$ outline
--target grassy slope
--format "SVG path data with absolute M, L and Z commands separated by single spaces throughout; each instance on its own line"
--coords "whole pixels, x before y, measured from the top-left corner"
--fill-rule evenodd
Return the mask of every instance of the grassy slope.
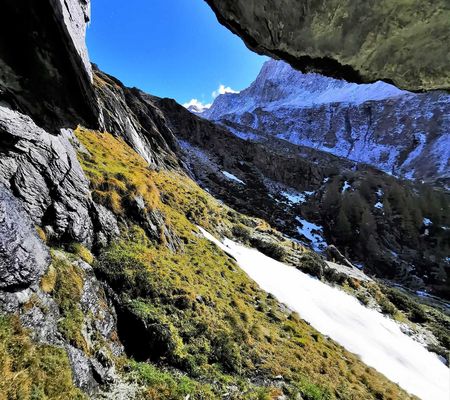
M 127 222 L 126 207 L 133 195 L 143 197 L 147 212 L 162 211 L 169 231 L 180 240 L 177 252 L 168 250 L 166 232 L 161 232 L 160 241 L 150 241 L 141 228 L 124 223 L 121 239 L 100 254 L 97 266 L 98 272 L 116 289 L 129 312 L 144 322 L 155 341 L 143 344 L 148 347 L 151 361 L 183 370 L 198 381 L 210 383 L 197 386 L 197 391 L 203 391 L 202 397 L 207 398 L 210 391 L 220 394 L 231 385 L 237 385 L 241 394 L 235 398 L 273 398 L 284 392 L 290 396 L 300 392 L 307 399 L 335 398 L 346 399 L 379 398 L 392 399 L 408 397 L 403 391 L 334 342 L 323 337 L 296 315 L 284 310 L 277 301 L 260 290 L 237 266 L 232 260 L 198 234 L 194 224 L 199 224 L 213 232 L 224 232 L 247 219 L 221 205 L 183 174 L 175 172 L 149 170 L 143 160 L 121 140 L 107 134 L 78 129 L 76 135 L 90 154 L 80 153 L 80 160 L 91 183 L 94 198 Z M 287 384 L 279 384 L 279 374 Z M 140 369 L 151 368 L 139 363 Z M 150 398 L 172 398 L 157 395 Z

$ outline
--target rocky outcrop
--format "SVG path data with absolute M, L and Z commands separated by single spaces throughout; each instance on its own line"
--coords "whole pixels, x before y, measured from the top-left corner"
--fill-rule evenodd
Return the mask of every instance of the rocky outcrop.
M 222 123 L 238 136 L 257 141 L 275 137 L 299 145 L 307 146 L 355 161 L 367 163 L 394 175 L 422 180 L 448 182 L 450 178 L 450 118 L 450 96 L 443 92 L 416 94 L 403 91 L 382 82 L 368 85 L 357 85 L 315 74 L 302 74 L 283 62 L 271 60 L 266 63 L 251 86 L 239 93 L 220 95 L 209 109 L 200 115 L 211 120 Z
M 33 118 L 36 124 L 53 133 L 64 127 L 74 127 L 79 123 L 97 126 L 98 109 L 92 85 L 92 74 L 85 42 L 85 32 L 89 17 L 89 0 L 43 0 L 38 3 L 32 0 L 21 1 L 7 0 L 2 3 L 2 22 L 0 26 L 0 36 L 5 39 L 0 41 L 0 101 L 6 101 L 15 109 Z
M 4 187 L 0 185 L 0 290 L 6 290 L 11 291 L 27 287 L 34 283 L 46 269 L 50 261 L 49 253 L 47 248 L 38 236 L 31 220 L 18 200 Z
M 20 199 L 25 209 L 35 224 L 45 227 L 50 239 L 61 240 L 75 240 L 90 246 L 94 240 L 93 225 L 90 215 L 92 201 L 90 197 L 89 183 L 85 177 L 77 158 L 76 151 L 72 144 L 75 140 L 70 130 L 64 130 L 58 135 L 53 135 L 36 125 L 30 117 L 6 107 L 0 106 L 0 182 L 12 191 L 15 196 Z
M 35 285 L 21 294 L 21 322 L 32 334 L 33 339 L 40 343 L 64 347 L 70 362 L 75 384 L 86 393 L 93 395 L 110 386 L 111 390 L 124 385 L 112 361 L 112 356 L 119 356 L 123 354 L 123 347 L 115 338 L 117 334 L 117 319 L 115 309 L 110 299 L 106 293 L 107 289 L 95 276 L 92 266 L 81 260 L 65 253 L 58 251 L 52 251 L 53 262 L 46 277 L 47 284 L 43 285 Z M 78 317 L 75 327 L 79 332 L 82 345 L 75 343 L 60 331 L 62 321 L 75 316 L 65 314 L 69 306 L 81 312 L 82 318 Z M 61 299 L 65 285 L 69 285 L 78 296 Z M 70 280 L 74 270 L 79 280 Z M 123 389 L 133 390 L 131 385 Z M 71 285 L 80 285 L 75 287 Z
M 355 82 L 372 82 L 376 80 L 387 80 L 402 88 L 415 91 L 450 88 L 450 9 L 447 0 L 416 0 L 409 2 L 334 0 L 317 1 L 301 0 L 206 0 L 216 14 L 219 21 L 242 38 L 248 47 L 256 52 L 289 62 L 293 67 L 302 71 L 314 71 Z

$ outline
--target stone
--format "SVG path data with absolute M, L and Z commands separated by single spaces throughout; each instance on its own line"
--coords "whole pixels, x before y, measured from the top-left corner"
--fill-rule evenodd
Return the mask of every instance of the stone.
M 116 238 L 120 235 L 120 231 L 118 225 L 117 220 L 115 216 L 112 212 L 102 205 L 94 203 L 94 207 L 96 212 L 96 217 L 97 227 L 99 230 L 97 233 L 97 244 L 101 247 L 106 247 L 112 240 Z
M 355 268 L 351 262 L 333 245 L 329 245 L 326 250 L 329 261 L 335 262 L 339 264 L 340 264 L 352 269 Z
M 50 258 L 49 251 L 38 235 L 31 220 L 20 203 L 11 193 L 6 187 L 0 185 L 0 290 L 19 291 L 25 289 L 36 281 L 44 272 L 50 262 Z M 18 298 L 19 303 L 24 301 L 22 294 Z

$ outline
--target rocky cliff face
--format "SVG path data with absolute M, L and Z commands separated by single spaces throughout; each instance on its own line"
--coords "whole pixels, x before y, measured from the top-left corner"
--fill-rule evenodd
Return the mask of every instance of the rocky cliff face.
M 262 137 L 274 137 L 286 140 L 291 143 L 307 146 L 356 161 L 370 164 L 386 172 L 411 179 L 447 182 L 450 176 L 449 154 L 450 144 L 450 98 L 445 92 L 435 92 L 424 94 L 414 94 L 400 90 L 383 82 L 367 85 L 352 84 L 314 74 L 302 74 L 280 61 L 266 62 L 254 83 L 248 88 L 237 94 L 220 95 L 209 110 L 200 115 L 226 126 L 238 136 L 258 140 Z
M 393 81 L 397 86 L 413 91 L 450 88 L 449 54 L 450 32 L 449 26 L 450 10 L 446 0 L 424 2 L 419 0 L 404 3 L 381 1 L 328 0 L 324 1 L 294 0 L 275 1 L 271 0 L 207 0 L 220 22 L 242 38 L 248 47 L 259 53 L 289 62 L 293 67 L 302 71 L 315 71 L 326 75 L 360 83 L 381 80 Z
M 84 0 L 47 0 L 38 4 L 33 1 L 16 2 L 7 0 L 3 5 L 3 18 L 0 30 L 1 36 L 8 39 L 0 42 L 0 100 L 9 103 L 24 114 L 32 117 L 38 125 L 54 132 L 63 127 L 69 127 L 82 122 L 95 126 L 97 122 L 97 104 L 91 83 L 92 74 L 85 43 L 85 32 L 89 17 L 89 2 Z

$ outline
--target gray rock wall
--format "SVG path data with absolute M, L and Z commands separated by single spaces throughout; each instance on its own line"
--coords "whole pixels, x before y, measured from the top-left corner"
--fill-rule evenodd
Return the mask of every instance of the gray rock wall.
M 79 123 L 94 127 L 98 125 L 98 108 L 92 84 L 92 73 L 85 41 L 85 32 L 89 17 L 89 0 L 43 0 L 38 2 L 33 0 L 4 0 L 2 4 L 2 16 L 0 27 L 0 101 L 8 103 L 12 108 L 32 117 L 36 124 L 53 133 L 61 128 L 74 127 Z

